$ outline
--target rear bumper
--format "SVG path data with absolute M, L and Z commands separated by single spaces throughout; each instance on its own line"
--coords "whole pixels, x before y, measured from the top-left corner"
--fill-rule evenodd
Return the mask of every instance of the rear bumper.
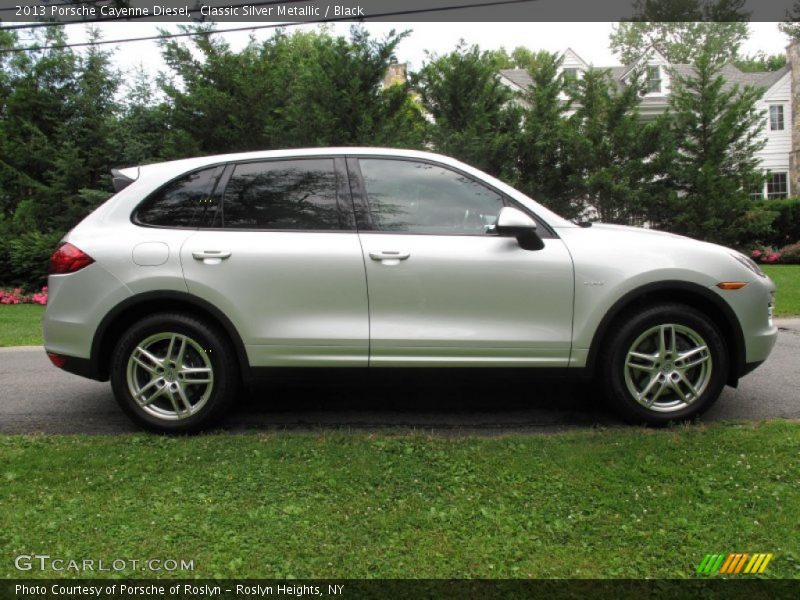
M 65 355 L 45 349 L 50 354 L 55 354 L 59 357 L 64 360 L 63 365 L 59 366 L 62 370 L 86 378 L 93 379 L 99 381 L 106 381 L 109 379 L 101 376 L 96 367 L 90 359 Z

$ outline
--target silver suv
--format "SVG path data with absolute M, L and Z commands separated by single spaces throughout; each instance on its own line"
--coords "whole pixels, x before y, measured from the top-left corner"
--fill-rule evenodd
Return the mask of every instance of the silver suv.
M 630 421 L 657 424 L 694 417 L 712 404 L 726 384 L 732 385 L 767 358 L 777 337 L 772 318 L 774 285 L 750 259 L 730 249 L 666 233 L 612 225 L 579 226 L 562 218 L 497 179 L 450 158 L 429 153 L 375 148 L 320 148 L 203 157 L 114 171 L 118 193 L 68 233 L 51 258 L 50 298 L 43 324 L 46 350 L 55 365 L 73 373 L 111 383 L 117 401 L 128 415 L 147 429 L 167 432 L 199 430 L 216 421 L 232 403 L 240 387 L 283 368 L 389 368 L 436 367 L 540 369 L 578 376 L 598 376 L 611 403 Z

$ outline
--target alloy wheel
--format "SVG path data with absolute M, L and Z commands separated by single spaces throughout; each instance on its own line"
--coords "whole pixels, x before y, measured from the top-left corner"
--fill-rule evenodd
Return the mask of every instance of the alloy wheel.
M 711 352 L 705 340 L 697 331 L 684 325 L 671 323 L 653 326 L 640 335 L 631 345 L 626 355 L 624 376 L 627 389 L 637 402 L 649 410 L 664 413 L 677 412 L 696 402 L 702 395 L 710 383 L 713 363 Z
M 148 337 L 136 346 L 131 353 L 127 364 L 126 379 L 132 397 L 142 410 L 160 419 L 171 420 L 183 420 L 197 413 L 207 402 L 214 386 L 214 371 L 208 354 L 198 342 L 186 335 L 173 332 L 162 332 Z

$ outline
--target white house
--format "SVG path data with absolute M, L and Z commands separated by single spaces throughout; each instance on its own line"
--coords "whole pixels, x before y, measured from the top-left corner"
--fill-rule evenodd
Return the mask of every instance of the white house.
M 792 153 L 792 71 L 789 65 L 777 71 L 769 72 L 746 73 L 729 63 L 724 66 L 721 73 L 729 87 L 737 84 L 741 86 L 750 85 L 762 89 L 762 95 L 757 106 L 765 113 L 761 133 L 767 142 L 759 154 L 762 167 L 769 175 L 761 193 L 753 195 L 771 198 L 781 198 L 800 193 L 792 189 L 790 173 L 790 157 Z M 599 67 L 610 72 L 612 77 L 622 86 L 636 70 L 645 73 L 648 88 L 639 106 L 643 120 L 652 120 L 666 110 L 672 86 L 672 75 L 686 76 L 691 74 L 693 67 L 687 64 L 671 64 L 656 48 L 652 48 L 633 63 L 625 66 Z M 591 66 L 569 47 L 563 54 L 561 68 L 566 77 L 580 78 Z M 501 82 L 515 90 L 524 90 L 533 82 L 525 69 L 505 69 L 500 71 Z

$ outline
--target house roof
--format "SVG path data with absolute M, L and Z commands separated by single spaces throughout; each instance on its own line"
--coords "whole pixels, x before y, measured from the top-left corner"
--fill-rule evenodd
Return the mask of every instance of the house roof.
M 501 69 L 500 72 L 502 76 L 522 90 L 526 89 L 534 83 L 529 73 L 526 69 Z
M 789 64 L 778 70 L 766 72 L 743 72 L 730 62 L 723 66 L 721 73 L 725 80 L 725 88 L 729 89 L 735 85 L 760 87 L 767 90 L 777 83 L 790 69 Z M 503 69 L 499 72 L 505 79 L 521 90 L 527 89 L 534 82 L 526 69 Z M 630 70 L 632 65 L 625 66 L 596 67 L 597 69 L 610 71 L 612 77 L 621 84 L 623 78 Z M 689 64 L 673 64 L 668 67 L 680 77 L 690 77 L 694 72 L 694 67 Z

